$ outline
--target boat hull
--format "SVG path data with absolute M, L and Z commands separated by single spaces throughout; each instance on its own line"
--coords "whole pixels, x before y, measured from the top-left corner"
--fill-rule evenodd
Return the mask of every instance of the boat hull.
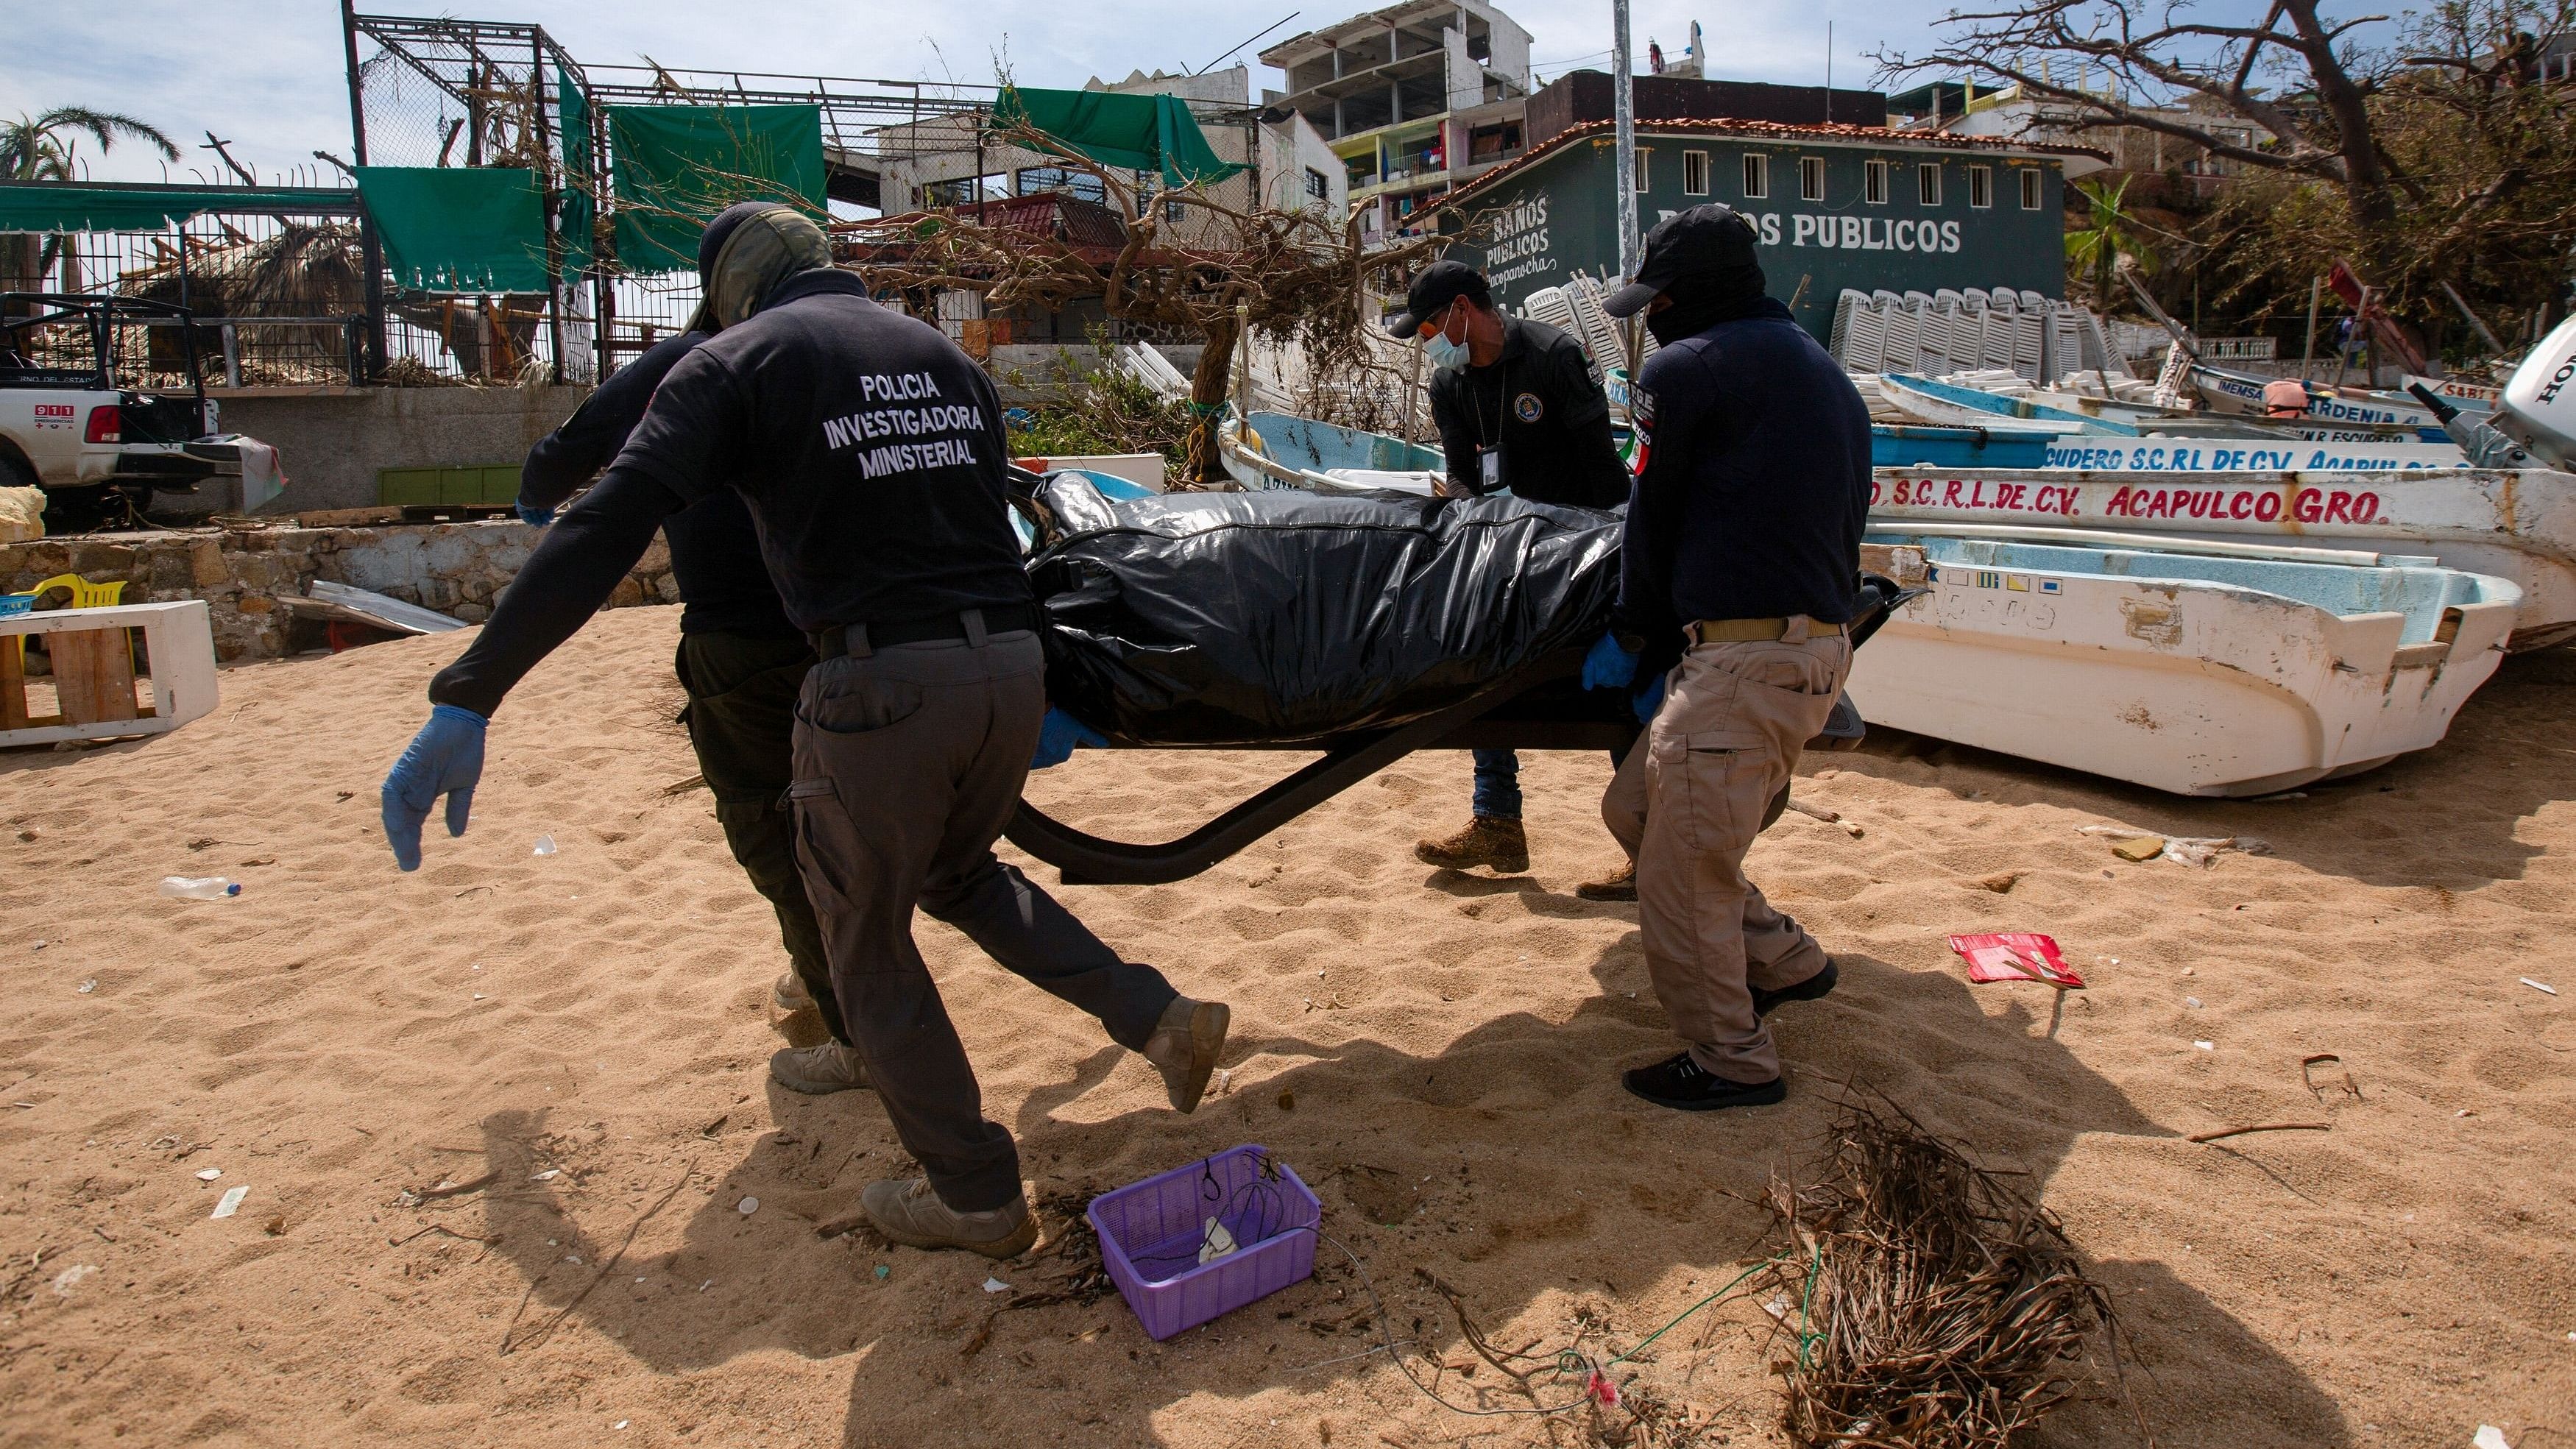
M 1967 540 L 1913 540 L 1951 555 L 1929 568 L 1926 593 L 1890 618 L 1856 662 L 1848 693 L 1867 721 L 2190 796 L 2259 795 L 2362 770 L 2439 742 L 2460 707 L 2495 671 L 2515 612 L 2509 583 L 2419 568 L 2463 601 L 2443 608 L 2439 636 L 2408 644 L 2405 612 L 2343 613 L 2242 584 L 2156 576 L 2160 567 L 2191 562 L 2132 552 L 2114 574 L 2032 564 L 2092 550 L 2016 549 Z M 1908 543 L 1900 531 L 1873 531 L 1874 540 Z M 2230 561 L 2259 577 L 2262 564 Z M 2411 633 L 2434 634 L 2421 618 Z
M 2576 638 L 2576 476 L 2553 471 L 2456 468 L 2373 473 L 2109 472 L 2070 470 L 1987 470 L 1953 473 L 1900 469 L 1877 469 L 1872 489 L 1872 527 L 1918 522 L 2090 529 L 2433 557 L 2446 567 L 2508 579 L 2522 591 L 2510 647 L 2527 651 Z
M 2438 429 L 2440 421 L 2430 410 L 2415 402 L 2365 390 L 2336 388 L 2309 381 L 2307 417 L 2341 422 L 2392 424 Z M 2263 388 L 2269 382 L 2279 380 L 2197 365 L 2190 370 L 2193 382 L 2213 413 L 2259 416 L 2264 415 Z

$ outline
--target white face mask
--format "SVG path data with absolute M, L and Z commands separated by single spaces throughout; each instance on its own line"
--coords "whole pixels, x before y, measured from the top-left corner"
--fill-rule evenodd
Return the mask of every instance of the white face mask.
M 1428 359 L 1436 369 L 1459 369 L 1468 365 L 1470 358 L 1469 349 L 1465 344 L 1451 340 L 1448 335 L 1448 321 L 1444 320 L 1443 328 L 1423 343 Z M 1450 320 L 1454 320 L 1457 314 L 1452 306 Z

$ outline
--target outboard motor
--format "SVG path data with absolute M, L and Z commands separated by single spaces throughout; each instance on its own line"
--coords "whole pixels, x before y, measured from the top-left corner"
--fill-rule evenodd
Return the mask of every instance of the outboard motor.
M 2572 315 L 2553 330 L 2524 360 L 2506 387 L 2488 432 L 2501 432 L 2527 449 L 2531 458 L 2546 467 L 2576 471 L 2576 315 Z M 2458 436 L 2457 428 L 2446 415 L 2444 425 Z
M 2466 463 L 2479 468 L 2513 469 L 2531 466 L 2533 456 L 2520 443 L 2487 421 L 2468 415 L 2421 383 L 2410 383 L 2407 390 L 2433 412 L 2452 441 L 2462 449 Z

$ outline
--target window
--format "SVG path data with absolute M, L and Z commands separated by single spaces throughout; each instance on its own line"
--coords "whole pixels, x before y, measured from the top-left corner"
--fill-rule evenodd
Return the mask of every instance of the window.
M 1920 204 L 1928 206 L 1939 206 L 1942 200 L 1942 167 L 1937 163 L 1926 163 L 1918 166 L 1918 197 Z
M 982 177 L 970 177 L 926 183 L 921 189 L 925 206 L 936 208 L 972 205 L 983 199 L 998 198 L 1009 194 L 1001 174 Z
M 1822 158 L 1809 157 L 1800 158 L 1801 199 L 1808 201 L 1823 201 L 1825 194 L 1825 164 Z
M 1768 156 L 1759 154 L 1748 154 L 1743 157 L 1743 195 L 1749 199 L 1761 199 L 1769 196 Z
M 1977 165 L 1967 168 L 1969 206 L 1973 208 L 1983 209 L 1992 207 L 1992 167 Z
M 1640 147 L 1635 150 L 1635 172 L 1633 180 L 1633 188 L 1636 192 L 1644 193 L 1650 190 L 1650 163 L 1652 148 Z
M 1069 195 L 1096 203 L 1106 203 L 1105 185 L 1096 174 L 1056 167 L 1030 167 L 1014 173 L 1017 195 L 1028 196 L 1052 192 Z
M 1304 194 L 1311 200 L 1324 201 L 1329 199 L 1329 177 L 1323 172 L 1310 167 L 1304 169 Z
M 1710 193 L 1708 152 L 1703 151 L 1684 151 L 1683 156 L 1683 191 L 1687 196 L 1705 196 Z
M 2042 174 L 2037 168 L 2027 168 L 2020 171 L 2020 203 L 2023 210 L 2040 210 L 2042 205 Z
M 1885 204 L 1889 198 L 1889 162 L 1873 159 L 1865 162 L 1865 201 L 1872 205 Z

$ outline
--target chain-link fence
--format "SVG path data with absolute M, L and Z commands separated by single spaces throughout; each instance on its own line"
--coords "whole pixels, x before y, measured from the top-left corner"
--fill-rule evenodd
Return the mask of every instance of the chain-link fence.
M 381 317 L 381 345 L 389 374 L 510 381 L 539 377 L 584 383 L 600 373 L 595 279 L 581 269 L 598 209 L 595 163 L 600 140 L 582 69 L 537 25 L 451 19 L 358 15 L 349 41 L 357 64 L 349 82 L 360 123 L 356 160 L 363 166 L 524 168 L 534 174 L 542 198 L 550 274 L 559 278 L 549 291 L 475 294 L 411 292 L 380 283 L 370 314 Z
M 345 384 L 362 375 L 364 322 L 356 224 L 350 217 L 324 211 L 307 214 L 221 212 L 202 214 L 163 233 L 85 232 L 0 238 L 23 255 L 7 269 L 20 290 L 134 298 L 187 308 L 201 321 L 194 342 L 209 385 L 247 386 Z M 188 386 L 184 345 L 172 325 L 120 333 L 113 362 L 119 376 L 145 387 Z M 83 340 L 65 344 L 85 354 L 89 344 Z

